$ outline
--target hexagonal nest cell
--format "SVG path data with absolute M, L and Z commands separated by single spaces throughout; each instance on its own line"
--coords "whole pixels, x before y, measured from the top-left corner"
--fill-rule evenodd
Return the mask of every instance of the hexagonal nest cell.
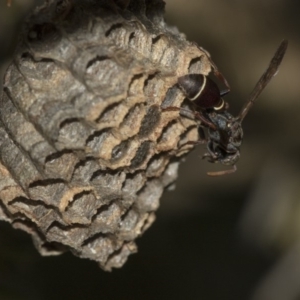
M 177 112 L 163 111 L 162 106 L 180 106 L 185 97 L 176 84 L 179 76 L 192 72 L 207 74 L 211 67 L 207 58 L 199 48 L 185 40 L 185 36 L 166 24 L 163 19 L 164 5 L 163 0 L 102 1 L 59 1 L 51 0 L 35 10 L 24 25 L 14 59 L 5 74 L 0 113 L 0 219 L 31 234 L 36 247 L 42 255 L 57 255 L 69 250 L 77 256 L 94 260 L 105 270 L 120 267 L 124 264 L 130 254 L 136 252 L 135 240 L 153 223 L 163 190 L 175 182 L 180 157 L 188 152 L 193 146 L 181 147 L 187 141 L 198 140 L 197 123 L 193 120 L 183 117 Z

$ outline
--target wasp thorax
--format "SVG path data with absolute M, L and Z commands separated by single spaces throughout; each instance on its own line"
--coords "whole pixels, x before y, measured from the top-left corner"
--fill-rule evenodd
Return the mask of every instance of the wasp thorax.
M 239 148 L 241 146 L 243 138 L 243 130 L 240 121 L 237 120 L 231 123 L 230 131 L 230 135 L 231 139 L 230 141 L 234 146 Z

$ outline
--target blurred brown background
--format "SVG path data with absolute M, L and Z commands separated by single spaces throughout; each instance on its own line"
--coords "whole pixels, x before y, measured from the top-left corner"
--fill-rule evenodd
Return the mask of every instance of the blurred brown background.
M 230 112 L 237 114 L 283 38 L 289 39 L 289 47 L 279 72 L 260 97 L 244 122 L 244 143 L 237 173 L 219 178 L 208 178 L 206 171 L 219 170 L 222 166 L 210 164 L 199 159 L 206 149 L 200 145 L 189 155 L 181 166 L 175 191 L 166 192 L 162 199 L 156 222 L 138 242 L 139 252 L 131 257 L 123 269 L 104 274 L 93 262 L 78 259 L 70 254 L 57 257 L 40 257 L 26 234 L 12 229 L 8 223 L 0 222 L 0 299 L 177 299 L 217 299 L 292 300 L 300 299 L 300 154 L 300 2 L 291 0 L 188 0 L 166 0 L 166 18 L 169 24 L 176 26 L 191 40 L 195 41 L 210 52 L 214 61 L 230 83 L 232 92 L 225 98 L 231 105 Z M 13 0 L 13 6 L 8 10 L 3 0 L 0 4 L 0 58 L 3 71 L 10 58 L 16 40 L 14 32 L 18 31 L 20 20 L 36 2 L 32 0 Z

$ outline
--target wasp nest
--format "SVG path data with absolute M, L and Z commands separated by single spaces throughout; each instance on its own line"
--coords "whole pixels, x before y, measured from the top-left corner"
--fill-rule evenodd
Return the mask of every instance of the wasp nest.
M 33 13 L 24 27 L 13 62 L 6 72 L 0 112 L 0 219 L 10 222 L 14 227 L 24 230 L 32 235 L 35 246 L 42 255 L 57 255 L 69 250 L 77 256 L 94 260 L 105 270 L 122 266 L 130 254 L 136 251 L 135 239 L 143 233 L 155 219 L 155 215 L 163 190 L 175 181 L 180 157 L 192 148 L 185 142 L 198 140 L 196 121 L 180 116 L 178 112 L 163 111 L 162 107 L 181 106 L 184 96 L 176 85 L 179 76 L 192 72 L 207 74 L 211 69 L 206 55 L 175 29 L 167 26 L 163 19 L 164 2 L 160 0 L 104 1 L 48 1 Z

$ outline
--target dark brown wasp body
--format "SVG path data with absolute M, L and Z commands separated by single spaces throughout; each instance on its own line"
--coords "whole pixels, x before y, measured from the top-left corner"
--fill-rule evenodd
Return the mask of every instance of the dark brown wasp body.
M 201 107 L 202 111 L 204 109 L 214 108 L 216 110 L 223 109 L 224 102 L 221 97 L 225 95 L 229 92 L 229 89 L 220 92 L 220 91 L 216 83 L 211 79 L 201 74 L 191 74 L 180 77 L 178 81 L 178 85 L 180 86 L 187 96 L 196 106 Z
M 178 83 L 179 86 L 189 100 L 192 102 L 194 109 L 193 113 L 195 118 L 201 121 L 199 128 L 200 136 L 205 137 L 203 128 L 207 128 L 208 132 L 207 137 L 202 139 L 195 143 L 207 143 L 207 153 L 204 154 L 203 158 L 207 158 L 209 162 L 215 163 L 219 162 L 225 165 L 230 165 L 233 167 L 229 170 L 214 172 L 207 172 L 211 176 L 217 176 L 232 173 L 236 171 L 236 163 L 240 156 L 240 149 L 243 137 L 242 122 L 257 98 L 265 87 L 276 74 L 286 51 L 288 43 L 286 40 L 283 40 L 272 59 L 268 67 L 259 80 L 250 95 L 248 100 L 236 118 L 228 112 L 229 105 L 221 98 L 231 90 L 225 77 L 219 71 L 207 53 L 201 48 L 207 56 L 212 66 L 214 75 L 227 87 L 224 91 L 220 91 L 216 83 L 211 79 L 201 74 L 189 74 L 179 78 Z M 175 107 L 168 107 L 164 110 L 182 110 L 181 108 Z

